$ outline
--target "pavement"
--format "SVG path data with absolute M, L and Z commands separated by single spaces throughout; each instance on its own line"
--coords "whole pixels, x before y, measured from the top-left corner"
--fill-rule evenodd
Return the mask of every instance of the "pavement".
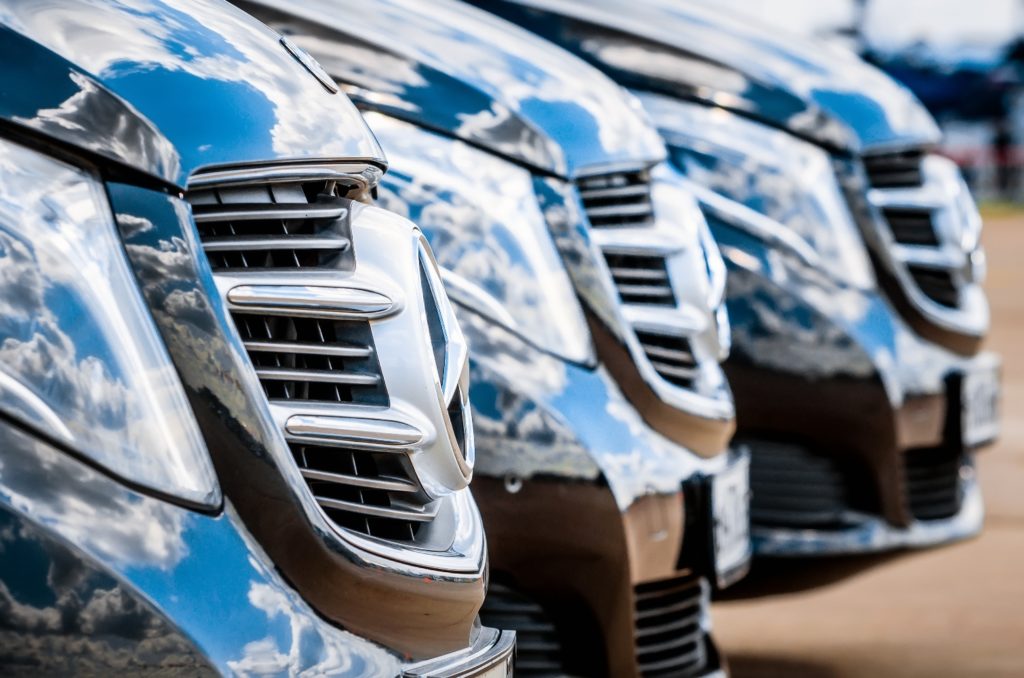
M 1004 361 L 1003 435 L 999 443 L 978 455 L 978 469 L 988 511 L 982 536 L 956 545 L 892 556 L 756 563 L 752 573 L 727 600 L 715 603 L 713 613 L 716 637 L 728 657 L 734 678 L 789 676 L 827 677 L 894 676 L 1024 676 L 1024 212 L 1008 214 L 1004 212 L 987 218 L 984 241 L 989 257 L 988 287 L 994 324 L 987 347 L 1002 354 Z

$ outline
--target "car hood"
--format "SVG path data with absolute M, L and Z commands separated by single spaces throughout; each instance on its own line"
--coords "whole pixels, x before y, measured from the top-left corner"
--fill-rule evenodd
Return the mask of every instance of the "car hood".
M 473 3 L 523 26 L 589 60 L 627 87 L 707 102 L 771 124 L 840 151 L 860 153 L 891 147 L 935 144 L 939 139 L 939 130 L 923 106 L 903 87 L 850 52 L 823 42 L 770 29 L 749 20 L 740 20 L 714 8 L 683 0 L 632 0 L 626 13 L 618 0 L 469 0 Z
M 472 143 L 546 173 L 569 177 L 611 165 L 650 163 L 665 157 L 663 145 L 638 103 L 600 72 L 564 51 L 508 23 L 460 3 L 443 0 L 377 0 L 370 5 L 357 0 L 307 0 L 297 3 L 286 0 L 240 0 L 235 3 L 272 25 L 311 52 L 346 89 L 357 104 Z
M 213 0 L 7 0 L 0 8 L 0 125 L 75 148 L 106 161 L 183 188 L 190 174 L 201 167 L 328 158 L 361 159 L 384 165 L 384 155 L 355 107 L 343 94 L 333 93 L 281 43 L 280 36 L 230 5 Z

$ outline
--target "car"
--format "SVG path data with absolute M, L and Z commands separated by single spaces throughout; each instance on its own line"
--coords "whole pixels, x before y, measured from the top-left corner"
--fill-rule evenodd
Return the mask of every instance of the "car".
M 491 555 L 491 585 L 481 615 L 486 624 L 517 631 L 518 675 L 592 675 L 715 674 L 722 665 L 709 631 L 708 595 L 712 587 L 742 577 L 750 560 L 745 456 L 727 450 L 734 418 L 732 399 L 719 363 L 728 349 L 728 319 L 722 304 L 724 266 L 693 197 L 666 161 L 663 143 L 632 99 L 594 68 L 519 29 L 457 3 L 384 0 L 368 6 L 349 1 L 260 2 L 236 2 L 314 56 L 362 110 L 392 162 L 378 192 L 378 203 L 417 221 L 430 239 L 469 345 L 477 459 L 473 491 L 481 507 Z
M 624 15 L 618 3 L 545 0 L 473 0 L 475 4 L 527 28 L 586 59 L 637 95 L 665 138 L 673 163 L 704 191 L 699 200 L 729 267 L 728 306 L 733 328 L 733 350 L 725 367 L 737 402 L 737 443 L 751 449 L 752 528 L 757 554 L 780 556 L 862 553 L 946 543 L 979 533 L 984 511 L 973 462 L 974 452 L 998 436 L 999 358 L 980 349 L 989 325 L 980 216 L 955 164 L 934 152 L 940 136 L 932 118 L 909 92 L 851 53 L 788 35 L 778 35 L 688 0 L 637 0 Z
M 354 106 L 306 53 L 228 3 L 186 0 L 122 3 L 58 0 L 45 4 L 8 0 L 0 3 L 0 372 L 0 597 L 0 662 L 8 673 L 102 673 L 145 672 L 504 676 L 510 673 L 515 635 L 479 625 L 487 566 L 482 521 L 468 488 L 475 454 L 466 392 L 467 350 L 422 231 L 407 220 L 368 203 L 386 167 L 384 154 Z

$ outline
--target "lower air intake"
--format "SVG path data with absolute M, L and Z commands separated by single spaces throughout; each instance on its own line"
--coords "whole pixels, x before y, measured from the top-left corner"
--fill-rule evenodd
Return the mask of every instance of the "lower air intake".
M 637 585 L 635 589 L 634 633 L 638 670 L 646 678 L 666 676 L 696 676 L 702 674 L 710 662 L 705 633 L 701 623 L 708 600 L 706 585 L 702 579 L 690 576 Z
M 751 522 L 758 526 L 818 529 L 841 528 L 856 519 L 851 514 L 878 513 L 879 509 L 870 472 L 865 466 L 852 460 L 841 460 L 832 456 L 816 454 L 802 446 L 764 441 L 749 443 L 752 450 L 750 474 L 751 492 Z
M 960 511 L 963 500 L 960 474 L 963 463 L 959 453 L 938 449 L 909 450 L 904 456 L 904 481 L 908 508 L 915 519 L 925 521 L 951 518 Z
M 516 634 L 517 658 L 515 667 L 517 676 L 553 677 L 566 675 L 562 655 L 562 647 L 556 627 L 540 605 L 510 588 L 499 583 L 491 582 L 484 605 L 480 611 L 481 622 L 488 627 L 514 630 Z

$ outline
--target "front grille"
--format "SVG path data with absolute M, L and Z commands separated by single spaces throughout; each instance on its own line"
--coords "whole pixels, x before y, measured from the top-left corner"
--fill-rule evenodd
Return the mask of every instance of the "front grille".
M 605 252 L 605 258 L 614 282 L 623 303 L 632 304 L 667 306 L 676 306 L 676 300 L 670 281 L 665 258 L 657 255 L 643 255 Z
M 563 660 L 562 647 L 559 635 L 554 623 L 540 605 L 510 588 L 499 583 L 490 582 L 484 604 L 480 611 L 481 624 L 494 628 L 514 630 L 516 634 L 517 655 L 515 668 L 516 676 L 562 676 L 568 674 Z
M 760 526 L 809 528 L 836 528 L 848 525 L 852 517 L 850 513 L 878 513 L 878 503 L 869 469 L 864 465 L 851 460 L 816 454 L 801 446 L 764 441 L 750 442 L 752 452 L 750 472 L 751 496 L 751 523 Z
M 429 500 L 412 478 L 415 477 L 404 454 L 291 443 L 291 448 L 297 464 L 313 495 L 330 519 L 342 527 L 375 537 L 393 540 L 415 541 L 421 526 L 436 517 L 437 504 Z
M 873 188 L 900 188 L 920 186 L 923 181 L 921 167 L 924 154 L 921 150 L 912 149 L 889 153 L 873 155 L 864 157 L 864 163 L 870 184 Z
M 369 324 L 364 321 L 346 321 L 244 313 L 232 313 L 233 318 L 268 398 L 287 400 L 302 400 L 386 405 L 388 400 L 373 344 Z
M 338 225 L 346 211 L 339 198 L 328 194 L 313 192 L 323 187 L 296 183 L 198 190 L 189 194 L 194 218 L 211 266 L 215 270 L 332 268 L 343 258 L 351 255 L 351 240 Z
M 580 179 L 577 184 L 587 216 L 592 226 L 596 228 L 646 226 L 651 224 L 654 218 L 650 192 L 650 176 L 646 170 L 608 174 Z
M 950 518 L 959 513 L 963 499 L 960 478 L 962 460 L 959 454 L 936 449 L 911 450 L 904 455 L 904 479 L 906 496 L 909 510 L 915 519 L 924 521 Z
M 956 308 L 959 302 L 959 289 L 950 271 L 922 266 L 909 265 L 908 269 L 910 274 L 922 292 L 931 300 L 945 307 Z
M 906 245 L 915 245 L 936 247 L 940 245 L 933 221 L 931 211 L 926 209 L 886 208 L 882 210 L 883 216 L 890 225 L 895 242 Z
M 658 582 L 640 584 L 635 587 L 634 631 L 637 662 L 640 675 L 645 677 L 664 676 L 694 676 L 704 672 L 710 660 L 702 620 L 708 600 L 706 586 L 702 579 L 694 577 L 680 577 Z
M 275 273 L 286 285 L 298 273 L 354 270 L 355 261 L 348 224 L 348 203 L 338 196 L 334 181 L 318 180 L 216 186 L 190 191 L 189 197 L 200 238 L 215 276 L 259 276 L 258 282 L 265 285 Z M 271 405 L 341 405 L 388 406 L 389 400 L 368 320 L 316 317 L 306 309 L 293 313 L 286 310 L 267 312 L 232 311 L 232 318 Z M 422 529 L 437 515 L 438 503 L 425 495 L 404 449 L 380 450 L 371 445 L 312 444 L 289 437 L 290 450 L 312 495 L 331 521 L 340 527 L 377 538 L 407 542 L 416 540 Z
M 682 388 L 691 388 L 698 373 L 698 365 L 693 353 L 689 340 L 684 337 L 659 334 L 645 331 L 637 330 L 636 334 L 642 349 L 656 371 L 666 380 Z
M 876 255 L 889 264 L 910 305 L 930 319 L 938 321 L 945 327 L 960 327 L 973 333 L 987 326 L 987 309 L 982 311 L 983 295 L 962 293 L 979 285 L 977 259 L 981 221 L 958 167 L 949 159 L 912 150 L 863 157 L 868 183 L 867 200 L 875 209 L 876 225 L 891 236 L 891 241 L 883 235 L 875 243 Z

